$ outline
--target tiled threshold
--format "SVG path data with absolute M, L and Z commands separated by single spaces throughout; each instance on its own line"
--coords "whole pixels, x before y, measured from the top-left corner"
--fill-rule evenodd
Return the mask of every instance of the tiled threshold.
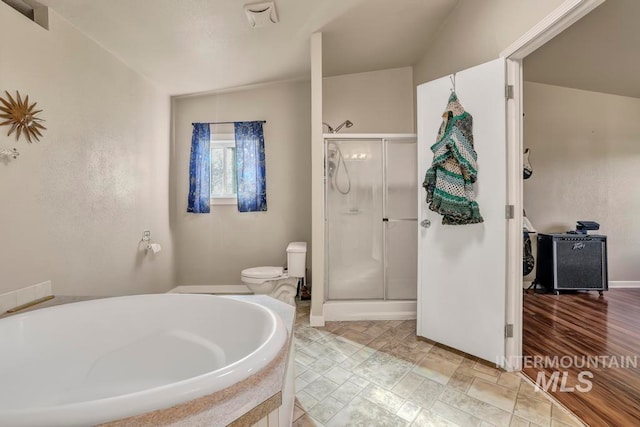
M 303 302 L 298 305 L 296 325 L 296 405 L 293 425 L 297 427 L 316 426 L 482 426 L 532 426 L 571 427 L 583 425 L 579 420 L 548 398 L 546 394 L 536 391 L 533 385 L 518 374 L 504 372 L 475 359 L 418 339 L 415 335 L 415 321 L 378 321 L 328 322 L 324 328 L 309 327 L 309 303 Z

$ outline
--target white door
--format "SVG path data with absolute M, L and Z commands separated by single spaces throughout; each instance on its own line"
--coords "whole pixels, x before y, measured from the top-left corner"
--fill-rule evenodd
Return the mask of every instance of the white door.
M 419 227 L 418 270 L 418 316 L 417 331 L 419 335 L 489 361 L 500 363 L 505 355 L 506 283 L 506 257 L 507 223 L 505 212 L 506 200 L 506 135 L 505 60 L 502 58 L 456 73 L 455 78 L 456 92 L 464 109 L 473 116 L 474 147 L 478 155 L 478 177 L 475 187 L 477 200 L 484 223 L 468 225 L 442 225 L 442 217 L 428 209 L 425 189 L 419 188 L 420 220 L 430 220 L 430 227 Z M 448 76 L 421 85 L 417 87 L 418 169 L 420 184 L 433 158 L 430 148 L 435 141 L 453 84 Z

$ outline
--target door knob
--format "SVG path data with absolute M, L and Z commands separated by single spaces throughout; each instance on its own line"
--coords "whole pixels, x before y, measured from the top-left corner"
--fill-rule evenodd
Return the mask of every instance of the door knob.
M 429 219 L 425 219 L 420 222 L 421 227 L 425 228 L 429 228 L 431 224 L 431 221 Z

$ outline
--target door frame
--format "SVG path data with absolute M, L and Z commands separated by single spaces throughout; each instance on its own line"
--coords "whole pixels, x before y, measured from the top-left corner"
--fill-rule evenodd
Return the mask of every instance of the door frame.
M 522 369 L 523 305 L 522 252 L 523 180 L 522 174 L 523 154 L 523 59 L 599 6 L 606 0 L 565 0 L 561 5 L 503 51 L 499 54 L 506 59 L 506 68 L 507 84 L 513 86 L 513 98 L 507 101 L 507 204 L 513 206 L 513 218 L 507 224 L 507 263 L 506 323 L 513 325 L 513 337 L 506 340 L 504 368 L 509 371 L 518 371 Z

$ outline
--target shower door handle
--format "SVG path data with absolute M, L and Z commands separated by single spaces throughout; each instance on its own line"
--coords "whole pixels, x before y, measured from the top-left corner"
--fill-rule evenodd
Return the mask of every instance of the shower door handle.
M 429 228 L 431 225 L 431 221 L 429 219 L 425 219 L 420 222 L 421 227 L 425 228 Z

